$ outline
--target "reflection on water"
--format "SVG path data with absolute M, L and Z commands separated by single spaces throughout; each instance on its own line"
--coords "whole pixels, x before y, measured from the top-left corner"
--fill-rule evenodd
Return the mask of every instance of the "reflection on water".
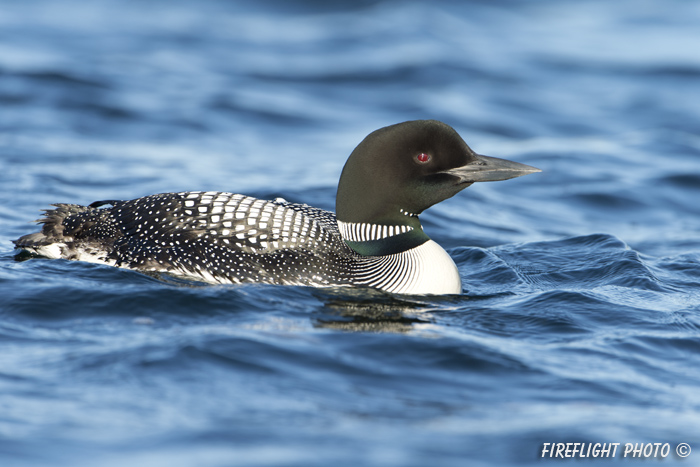
M 332 291 L 315 292 L 314 295 L 323 305 L 312 313 L 311 317 L 314 327 L 361 332 L 383 332 L 404 333 L 412 330 L 414 324 L 423 323 L 429 323 L 431 318 L 430 313 L 425 310 L 430 306 L 418 299 L 412 301 L 410 297 L 397 296 L 370 289 L 336 289 Z

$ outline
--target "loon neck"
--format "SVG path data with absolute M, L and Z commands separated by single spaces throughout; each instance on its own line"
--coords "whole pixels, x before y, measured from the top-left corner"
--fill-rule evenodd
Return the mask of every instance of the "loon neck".
M 410 216 L 398 223 L 381 223 L 349 222 L 337 221 L 341 236 L 347 245 L 356 252 L 364 256 L 381 256 L 399 253 L 416 247 L 431 239 L 424 232 L 417 216 Z

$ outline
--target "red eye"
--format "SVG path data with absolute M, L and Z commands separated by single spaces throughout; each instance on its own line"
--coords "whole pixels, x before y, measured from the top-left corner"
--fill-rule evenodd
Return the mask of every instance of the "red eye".
M 425 163 L 430 161 L 431 157 L 430 155 L 425 153 L 422 153 L 417 156 L 417 160 L 422 163 Z

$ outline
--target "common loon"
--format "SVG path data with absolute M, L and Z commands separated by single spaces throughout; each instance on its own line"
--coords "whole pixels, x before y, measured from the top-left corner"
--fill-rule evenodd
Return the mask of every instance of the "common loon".
M 17 247 L 42 256 L 94 262 L 143 271 L 166 272 L 212 283 L 262 283 L 324 287 L 339 286 L 365 286 L 393 293 L 418 294 L 456 294 L 461 292 L 460 275 L 451 257 L 424 233 L 418 215 L 431 206 L 453 196 L 475 182 L 504 180 L 541 171 L 528 165 L 476 154 L 450 125 L 434 120 L 418 120 L 391 125 L 372 132 L 353 150 L 343 169 L 337 190 L 336 214 L 304 204 L 290 203 L 280 198 L 271 201 L 225 192 L 186 192 L 158 194 L 127 201 L 98 201 L 86 206 L 71 204 L 57 204 L 36 222 L 43 224 L 41 232 L 24 236 L 13 242 Z

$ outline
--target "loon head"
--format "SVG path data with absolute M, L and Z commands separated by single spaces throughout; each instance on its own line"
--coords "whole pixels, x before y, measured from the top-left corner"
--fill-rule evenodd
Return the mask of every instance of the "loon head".
M 504 180 L 541 171 L 536 168 L 523 164 L 477 154 L 470 148 L 453 128 L 446 124 L 435 120 L 419 120 L 405 122 L 385 127 L 372 132 L 353 150 L 344 167 L 339 182 L 336 201 L 337 219 L 343 223 L 357 223 L 393 226 L 409 226 L 426 241 L 428 237 L 423 234 L 418 217 L 427 208 L 453 196 L 475 182 Z

